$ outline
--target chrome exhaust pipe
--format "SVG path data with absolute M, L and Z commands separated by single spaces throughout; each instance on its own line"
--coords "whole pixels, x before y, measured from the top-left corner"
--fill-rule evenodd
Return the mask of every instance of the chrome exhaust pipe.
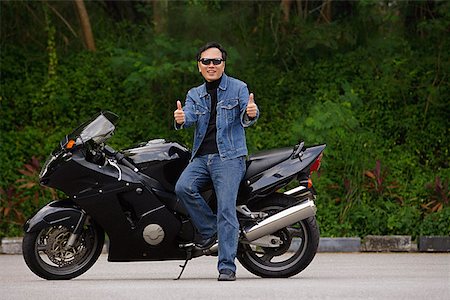
M 250 242 L 260 238 L 268 234 L 274 233 L 274 232 L 299 221 L 315 215 L 317 209 L 313 200 L 308 200 L 297 205 L 281 211 L 270 217 L 253 226 L 248 227 L 244 229 L 243 233 L 246 240 Z

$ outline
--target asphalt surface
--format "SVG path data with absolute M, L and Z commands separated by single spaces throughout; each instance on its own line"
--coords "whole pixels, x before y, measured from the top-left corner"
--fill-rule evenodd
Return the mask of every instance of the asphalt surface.
M 174 281 L 180 270 L 180 261 L 125 263 L 108 263 L 106 255 L 102 255 L 97 262 L 88 272 L 77 278 L 69 281 L 46 281 L 36 276 L 28 270 L 21 255 L 0 255 L 0 299 L 169 299 L 390 299 L 450 299 L 450 254 L 406 253 L 318 253 L 309 267 L 298 275 L 287 279 L 263 279 L 253 275 L 238 264 L 237 282 L 217 282 L 216 257 L 202 257 L 190 261 L 181 279 Z

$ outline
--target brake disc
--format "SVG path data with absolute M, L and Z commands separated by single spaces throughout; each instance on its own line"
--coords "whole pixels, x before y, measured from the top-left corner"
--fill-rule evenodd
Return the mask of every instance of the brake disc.
M 86 247 L 84 244 L 84 240 L 83 236 L 80 236 L 77 242 L 73 246 L 66 249 L 66 245 L 69 239 L 71 232 L 67 228 L 63 227 L 57 227 L 50 230 L 47 234 L 47 240 L 45 252 L 51 262 L 52 262 L 60 267 L 63 267 L 78 263 L 86 252 Z

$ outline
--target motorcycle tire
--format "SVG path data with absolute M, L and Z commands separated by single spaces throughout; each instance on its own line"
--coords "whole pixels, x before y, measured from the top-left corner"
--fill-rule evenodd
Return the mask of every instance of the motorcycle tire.
M 75 243 L 72 247 L 65 247 L 71 234 L 68 228 L 61 225 L 47 227 L 41 230 L 33 232 L 25 233 L 22 246 L 24 260 L 31 271 L 40 277 L 49 280 L 68 280 L 79 276 L 87 271 L 97 260 L 102 251 L 105 236 L 103 229 L 94 223 L 85 225 L 82 232 Z
M 266 278 L 285 278 L 293 276 L 304 270 L 312 261 L 317 251 L 320 236 L 317 222 L 315 217 L 310 217 L 282 229 L 272 234 L 280 243 L 277 247 L 267 247 L 257 246 L 250 244 L 240 243 L 237 257 L 240 263 L 250 272 L 258 276 Z M 272 215 L 287 207 L 291 206 L 299 200 L 292 197 L 281 194 L 275 194 L 256 202 L 248 205 L 251 211 L 262 211 Z

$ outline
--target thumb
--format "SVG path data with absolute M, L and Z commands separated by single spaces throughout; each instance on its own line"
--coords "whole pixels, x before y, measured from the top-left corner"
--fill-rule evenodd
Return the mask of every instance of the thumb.
M 182 106 L 180 101 L 177 101 L 177 109 L 182 110 Z
M 255 103 L 254 100 L 254 94 L 252 93 L 250 93 L 249 98 L 249 105 L 251 103 Z

